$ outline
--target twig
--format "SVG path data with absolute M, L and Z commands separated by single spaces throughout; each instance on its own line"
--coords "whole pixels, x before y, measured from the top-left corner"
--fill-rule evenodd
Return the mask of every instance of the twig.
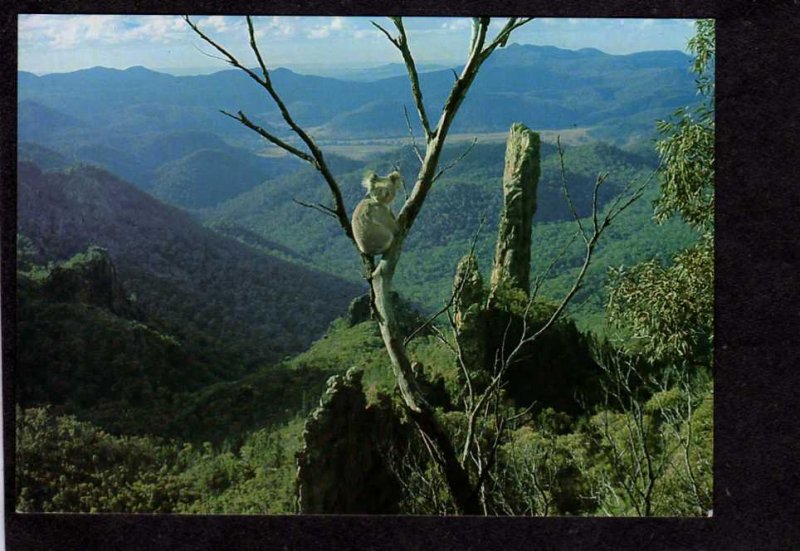
M 423 157 L 418 147 L 414 134 L 406 106 L 404 104 L 403 109 L 405 118 L 409 134 L 413 149 L 421 165 L 424 163 Z M 406 196 L 407 199 L 407 193 Z
M 319 211 L 323 214 L 336 218 L 336 211 L 320 203 L 312 204 L 304 202 L 293 197 L 292 201 L 297 204 L 304 207 Z
M 560 170 L 562 189 L 572 215 L 578 226 L 583 240 L 587 241 L 586 233 L 569 192 L 566 180 L 566 172 L 564 160 L 564 151 L 561 145 L 559 134 L 557 137 L 557 146 L 560 163 Z
M 392 42 L 400 51 L 407 69 L 414 99 L 422 126 L 426 137 L 426 141 L 430 142 L 435 132 L 431 130 L 430 123 L 425 109 L 422 92 L 420 87 L 419 78 L 414 59 L 410 51 L 404 26 L 401 17 L 391 17 L 392 21 L 399 32 L 399 36 Z
M 477 143 L 477 137 L 475 137 L 467 148 L 460 156 L 438 171 L 438 172 L 433 178 L 433 182 L 434 182 L 447 171 L 451 169 L 455 166 L 469 154 Z
M 430 317 L 421 325 L 414 330 L 404 341 L 404 345 L 407 345 L 413 338 L 437 319 L 443 313 L 450 309 L 460 295 L 466 282 L 465 277 L 454 290 L 449 299 L 443 307 Z M 472 238 L 467 256 L 473 257 L 477 241 L 484 225 L 486 218 L 486 213 L 482 213 L 478 228 Z

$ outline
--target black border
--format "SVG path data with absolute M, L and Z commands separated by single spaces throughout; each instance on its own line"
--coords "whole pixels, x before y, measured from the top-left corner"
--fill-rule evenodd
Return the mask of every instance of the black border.
M 798 0 L 761 4 L 751 1 L 608 0 L 602 3 L 571 0 L 465 0 L 443 4 L 392 0 L 279 1 L 148 0 L 24 0 L 2 8 L 0 57 L 6 77 L 0 81 L 0 199 L 2 203 L 2 334 L 6 544 L 8 549 L 369 549 L 723 549 L 727 550 L 800 549 L 799 425 L 795 417 L 800 401 L 798 343 L 800 335 L 800 307 L 798 299 L 800 259 L 795 210 L 800 208 L 800 183 L 796 182 L 800 134 L 798 94 L 800 14 Z M 717 154 L 715 438 L 714 516 L 710 518 L 520 518 L 308 516 L 53 515 L 14 513 L 14 392 L 12 375 L 15 355 L 16 103 L 17 13 L 185 13 L 246 13 L 342 15 L 529 15 L 556 17 L 712 17 L 717 19 Z

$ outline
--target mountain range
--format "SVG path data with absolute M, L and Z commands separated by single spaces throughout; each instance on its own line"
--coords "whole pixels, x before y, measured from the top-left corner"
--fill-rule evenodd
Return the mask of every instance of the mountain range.
M 535 130 L 580 127 L 615 129 L 603 138 L 623 142 L 633 134 L 652 131 L 652 121 L 695 101 L 694 82 L 689 69 L 689 57 L 678 51 L 644 52 L 627 55 L 612 55 L 591 49 L 574 51 L 545 46 L 511 44 L 487 61 L 464 103 L 453 132 L 493 132 L 506 130 L 512 122 L 522 122 Z M 18 72 L 20 139 L 67 149 L 66 137 L 71 137 L 73 150 L 93 141 L 124 151 L 149 134 L 191 130 L 213 132 L 232 144 L 253 148 L 259 143 L 249 132 L 217 111 L 243 111 L 278 134 L 288 133 L 276 107 L 268 101 L 263 90 L 239 70 L 227 70 L 207 75 L 174 76 L 135 66 L 123 71 L 98 67 L 69 73 L 41 75 Z M 297 121 L 320 140 L 398 137 L 406 136 L 407 128 L 402 109 L 404 105 L 414 112 L 406 75 L 392 76 L 370 81 L 354 81 L 300 74 L 279 67 L 271 72 L 271 79 Z M 454 80 L 451 69 L 422 72 L 420 79 L 429 112 L 438 112 Z

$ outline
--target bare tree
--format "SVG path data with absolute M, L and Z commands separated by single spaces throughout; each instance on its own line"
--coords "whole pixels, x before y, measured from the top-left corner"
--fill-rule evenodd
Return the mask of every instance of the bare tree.
M 412 144 L 421 164 L 414 185 L 397 216 L 398 230 L 390 247 L 378 262 L 371 256 L 361 255 L 368 273 L 373 309 L 408 416 L 414 422 L 431 458 L 440 469 L 457 512 L 463 514 L 487 514 L 485 493 L 500 442 L 508 424 L 518 418 L 518 414 L 506 415 L 502 406 L 502 389 L 508 367 L 518 358 L 524 348 L 535 340 L 558 320 L 580 287 L 598 241 L 605 228 L 642 193 L 643 185 L 624 200 L 622 194 L 601 219 L 598 212 L 597 193 L 606 176 L 599 176 L 594 189 L 590 229 L 584 228 L 573 206 L 564 181 L 564 191 L 585 245 L 584 261 L 572 287 L 544 325 L 533 332 L 527 325 L 527 308 L 521 339 L 498 354 L 489 384 L 479 392 L 468 387 L 464 404 L 468 422 L 466 436 L 460 452 L 423 396 L 405 347 L 407 340 L 399 326 L 391 296 L 392 281 L 400 259 L 404 242 L 416 219 L 433 184 L 453 163 L 440 169 L 439 160 L 451 125 L 482 65 L 498 47 L 504 46 L 514 30 L 529 22 L 533 18 L 509 18 L 492 40 L 488 36 L 490 17 L 474 17 L 467 59 L 460 73 L 454 73 L 454 83 L 434 125 L 427 111 L 416 67 L 402 18 L 390 17 L 397 35 L 373 22 L 400 53 L 407 69 L 412 95 L 425 140 L 424 152 L 412 137 Z M 313 166 L 322 176 L 331 193 L 333 206 L 299 203 L 336 219 L 347 237 L 355 244 L 350 220 L 340 187 L 315 141 L 294 119 L 273 84 L 257 43 L 252 18 L 246 17 L 251 48 L 258 62 L 258 71 L 248 68 L 222 46 L 207 35 L 186 15 L 185 20 L 196 34 L 220 53 L 228 63 L 244 72 L 265 91 L 277 107 L 284 121 L 301 142 L 301 147 L 297 147 L 256 123 L 243 112 L 222 112 L 272 143 Z M 488 447 L 481 448 L 480 442 L 491 423 L 494 436 Z M 532 305 L 542 280 L 535 282 L 528 306 Z M 411 125 L 405 110 L 406 119 L 410 132 Z
M 399 229 L 391 246 L 376 265 L 374 258 L 362 254 L 362 259 L 368 269 L 374 311 L 408 415 L 413 420 L 433 459 L 442 471 L 457 511 L 463 514 L 481 514 L 481 508 L 477 495 L 450 439 L 431 407 L 423 398 L 413 372 L 391 299 L 392 282 L 401 254 L 404 241 L 412 227 L 435 180 L 440 176 L 439 161 L 448 132 L 459 108 L 482 65 L 498 47 L 504 46 L 514 30 L 528 22 L 533 18 L 509 18 L 492 40 L 487 37 L 490 21 L 488 17 L 473 18 L 471 38 L 466 62 L 460 74 L 456 74 L 453 85 L 435 124 L 430 121 L 424 102 L 418 74 L 402 18 L 392 17 L 397 34 L 393 34 L 377 23 L 373 23 L 400 52 L 407 69 L 417 113 L 424 133 L 425 143 L 424 153 L 420 151 L 421 163 L 415 183 L 397 218 Z M 185 20 L 196 34 L 220 53 L 229 64 L 243 71 L 266 92 L 278 108 L 285 122 L 303 144 L 304 149 L 298 148 L 259 125 L 241 111 L 235 114 L 223 112 L 276 146 L 309 163 L 322 175 L 332 195 L 334 206 L 316 205 L 317 209 L 336 218 L 346 236 L 353 241 L 353 232 L 340 187 L 327 164 L 323 153 L 309 134 L 296 123 L 274 86 L 256 41 L 252 18 L 246 17 L 251 48 L 258 62 L 260 72 L 248 68 L 227 50 L 204 33 L 189 17 L 185 16 Z

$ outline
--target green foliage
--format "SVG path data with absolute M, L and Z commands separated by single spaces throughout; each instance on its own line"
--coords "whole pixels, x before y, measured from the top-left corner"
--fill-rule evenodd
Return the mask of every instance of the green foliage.
M 588 461 L 585 465 L 591 491 L 598 503 L 599 510 L 608 515 L 669 516 L 705 516 L 712 507 L 712 436 L 713 430 L 712 407 L 713 396 L 710 386 L 701 385 L 697 387 L 679 384 L 656 392 L 647 402 L 642 403 L 622 395 L 616 396 L 620 409 L 603 409 L 592 417 L 586 429 L 587 437 L 592 441 Z
M 511 514 L 541 516 L 592 513 L 595 504 L 588 496 L 587 474 L 580 469 L 582 459 L 587 453 L 587 440 L 581 432 L 572 432 L 571 421 L 550 409 L 543 412 L 534 426 L 526 425 L 514 431 L 501 449 L 501 457 L 504 506 Z
M 655 220 L 662 222 L 675 213 L 702 233 L 700 242 L 674 256 L 671 265 L 664 265 L 658 258 L 627 269 L 621 268 L 613 272 L 608 301 L 609 318 L 616 326 L 626 331 L 640 342 L 628 348 L 651 354 L 656 361 L 662 360 L 710 363 L 713 340 L 713 266 L 714 168 L 713 67 L 715 51 L 713 21 L 701 20 L 697 22 L 697 32 L 689 45 L 695 56 L 693 69 L 698 75 L 698 90 L 704 101 L 692 114 L 685 110 L 679 111 L 671 121 L 661 121 L 658 126 L 661 137 L 656 146 L 662 161 L 661 168 L 662 180 L 660 194 L 655 203 Z
M 698 92 L 702 98 L 701 104 L 692 111 L 680 108 L 670 120 L 659 121 L 657 127 L 661 136 L 655 146 L 662 160 L 662 176 L 661 195 L 656 202 L 656 219 L 662 221 L 676 212 L 692 226 L 705 231 L 711 231 L 713 226 L 714 160 L 714 138 L 715 134 L 713 69 L 715 57 L 715 29 L 713 20 L 697 20 L 696 25 L 696 34 L 689 42 L 689 49 L 694 55 L 692 70 L 696 73 Z
M 660 121 L 657 127 L 663 138 L 657 143 L 657 149 L 662 159 L 662 194 L 655 203 L 657 220 L 663 221 L 675 213 L 679 213 L 688 224 L 703 230 L 708 229 L 713 223 L 714 130 L 713 112 L 708 111 L 698 111 L 693 115 L 685 111 L 676 112 L 677 120 Z
M 42 511 L 95 512 L 172 512 L 182 503 L 192 499 L 191 489 L 181 478 L 180 474 L 185 465 L 184 449 L 149 437 L 113 436 L 88 423 L 81 422 L 71 416 L 55 417 L 44 408 L 22 410 L 18 408 L 16 416 L 17 429 L 17 457 L 16 466 L 17 510 L 28 512 Z
M 249 436 L 238 452 L 224 451 L 216 453 L 208 444 L 200 450 L 194 450 L 189 468 L 181 474 L 181 480 L 189 486 L 196 497 L 194 501 L 181 503 L 176 512 L 211 514 L 235 513 L 240 514 L 287 514 L 295 511 L 295 453 L 300 449 L 303 419 L 295 418 L 285 425 L 272 429 L 258 430 Z
M 646 354 L 654 361 L 697 362 L 705 364 L 709 362 L 713 337 L 713 243 L 706 237 L 698 244 L 677 254 L 670 265 L 665 266 L 656 259 L 635 265 L 631 268 L 621 268 L 611 271 L 608 314 L 611 322 L 626 328 L 630 333 L 629 349 Z
M 149 437 L 113 436 L 89 423 L 79 421 L 71 416 L 55 416 L 45 408 L 17 409 L 17 510 L 27 512 L 65 512 L 232 513 L 286 513 L 294 511 L 294 476 L 296 468 L 294 455 L 300 446 L 303 419 L 296 418 L 274 429 L 261 429 L 251 434 L 237 452 L 227 449 L 218 450 L 206 443 L 200 447 Z

